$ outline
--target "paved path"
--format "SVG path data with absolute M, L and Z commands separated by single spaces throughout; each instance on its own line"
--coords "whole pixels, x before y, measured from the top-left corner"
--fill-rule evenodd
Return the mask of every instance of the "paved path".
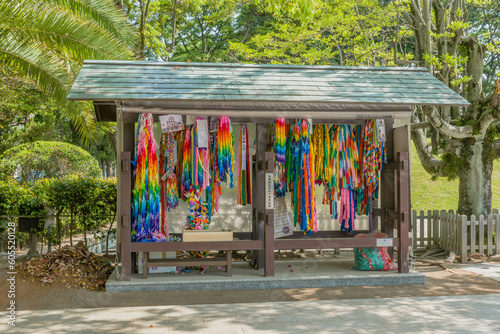
M 500 263 L 479 263 L 477 264 L 468 264 L 461 269 L 463 269 L 483 276 L 500 282 Z
M 17 315 L 17 325 L 14 329 L 6 325 L 6 318 L 2 317 L 0 325 L 0 333 L 86 333 L 97 332 L 120 333 L 215 333 L 219 334 L 276 333 L 460 333 L 500 333 L 500 294 L 492 295 L 366 299 L 262 303 L 172 306 L 81 309 L 40 311 L 20 311 Z

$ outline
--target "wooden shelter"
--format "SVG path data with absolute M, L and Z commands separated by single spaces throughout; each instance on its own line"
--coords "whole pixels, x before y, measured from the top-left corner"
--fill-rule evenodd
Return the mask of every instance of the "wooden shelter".
M 394 128 L 395 119 L 409 119 L 413 105 L 465 106 L 469 103 L 422 68 L 310 66 L 186 63 L 166 63 L 123 61 L 85 61 L 83 66 L 68 96 L 69 101 L 93 101 L 98 121 L 117 121 L 118 181 L 118 241 L 117 248 L 121 261 L 121 280 L 130 280 L 134 256 L 136 252 L 218 250 L 253 250 L 255 267 L 265 268 L 265 276 L 274 276 L 274 251 L 284 249 L 310 249 L 387 246 L 397 248 L 399 273 L 409 272 L 410 223 L 409 140 L 409 126 Z M 251 232 L 234 233 L 238 240 L 203 242 L 167 242 L 147 243 L 131 242 L 131 157 L 134 151 L 134 127 L 138 114 L 147 112 L 155 115 L 170 114 L 205 116 L 229 116 L 234 123 L 256 123 L 257 152 L 252 162 L 253 190 Z M 384 240 L 354 238 L 341 231 L 320 231 L 308 237 L 299 232 L 285 239 L 274 239 L 274 210 L 266 206 L 266 174 L 273 173 L 273 153 L 266 152 L 267 124 L 275 121 L 278 116 L 291 120 L 298 118 L 312 119 L 313 123 L 359 123 L 366 119 L 385 119 L 388 160 L 381 175 L 381 194 L 371 214 L 389 238 Z

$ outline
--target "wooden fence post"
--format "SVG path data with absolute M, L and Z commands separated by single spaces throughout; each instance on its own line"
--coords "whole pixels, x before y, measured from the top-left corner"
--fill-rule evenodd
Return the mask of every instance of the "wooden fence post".
M 433 213 L 433 219 L 432 217 L 433 223 L 433 236 L 434 244 L 440 243 L 439 242 L 439 212 L 438 210 L 434 210 Z
M 480 256 L 484 254 L 484 215 L 481 214 L 479 217 L 479 241 L 478 239 L 479 247 L 479 254 Z
M 496 254 L 499 255 L 500 253 L 500 215 L 498 215 L 498 211 L 497 209 L 495 216 L 495 221 L 496 239 Z
M 461 263 L 467 263 L 467 216 L 463 215 L 465 216 L 461 216 L 460 224 L 460 228 L 461 232 L 460 234 L 460 238 L 461 252 L 460 250 Z
M 493 253 L 493 215 L 491 214 L 489 214 L 487 220 L 487 255 L 491 256 Z
M 412 234 L 413 238 L 412 242 L 412 246 L 414 250 L 418 248 L 417 237 L 417 218 L 416 211 L 414 210 L 412 210 Z
M 429 211 L 428 209 L 426 219 L 427 217 L 427 246 L 431 246 L 433 243 L 432 227 L 432 223 L 431 218 L 432 220 L 431 211 L 430 209 Z
M 419 234 L 419 238 L 418 242 L 421 247 L 424 247 L 425 243 L 425 239 L 424 216 L 424 211 L 422 210 L 420 211 L 419 220 L 420 218 L 419 227 L 420 231 Z
M 471 255 L 473 258 L 476 254 L 476 228 L 475 230 L 476 224 L 476 220 L 475 215 L 471 215 L 470 222 L 471 243 Z

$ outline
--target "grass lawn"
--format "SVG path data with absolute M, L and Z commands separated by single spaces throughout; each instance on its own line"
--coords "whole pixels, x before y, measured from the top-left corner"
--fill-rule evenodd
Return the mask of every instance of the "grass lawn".
M 440 177 L 435 181 L 431 180 L 431 176 L 425 171 L 416 152 L 415 148 L 412 143 L 411 165 L 412 167 L 411 173 L 412 183 L 412 201 L 414 210 L 447 210 L 451 209 L 456 210 L 458 206 L 458 179 L 451 181 L 444 177 Z M 500 159 L 494 162 L 494 168 L 492 178 L 492 208 L 500 209 Z

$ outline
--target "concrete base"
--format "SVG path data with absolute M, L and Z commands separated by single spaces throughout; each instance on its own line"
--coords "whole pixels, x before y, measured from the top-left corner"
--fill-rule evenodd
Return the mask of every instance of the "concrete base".
M 275 277 L 265 277 L 263 271 L 255 270 L 248 262 L 232 262 L 232 277 L 227 277 L 223 269 L 209 268 L 206 273 L 202 274 L 195 270 L 189 273 L 179 274 L 150 274 L 147 279 L 143 279 L 141 275 L 133 274 L 130 281 L 117 281 L 115 271 L 106 284 L 106 291 L 174 291 L 197 290 L 238 290 L 271 289 L 315 288 L 324 287 L 407 285 L 425 283 L 425 275 L 417 272 L 402 274 L 392 271 L 388 272 L 356 271 L 352 269 L 353 265 L 352 258 L 348 260 L 342 258 L 333 260 L 322 260 L 310 259 L 279 261 L 275 261 Z

